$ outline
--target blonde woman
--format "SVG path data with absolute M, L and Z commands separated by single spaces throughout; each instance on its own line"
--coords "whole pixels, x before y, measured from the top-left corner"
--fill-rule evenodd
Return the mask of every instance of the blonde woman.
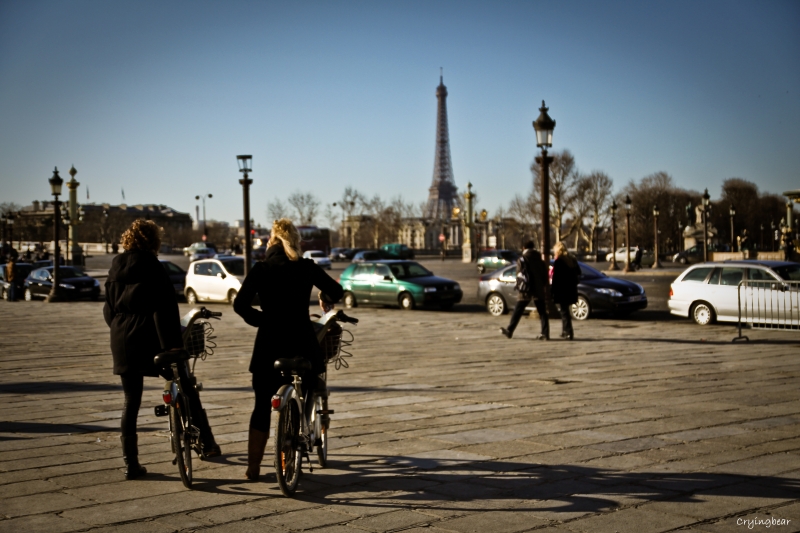
M 311 361 L 313 376 L 325 371 L 322 350 L 316 339 L 309 317 L 309 303 L 313 285 L 320 289 L 320 304 L 333 304 L 344 296 L 342 287 L 310 259 L 301 259 L 300 237 L 297 229 L 289 219 L 284 218 L 274 222 L 264 260 L 255 264 L 244 281 L 234 303 L 234 310 L 250 325 L 258 328 L 249 370 L 252 374 L 252 384 L 255 394 L 255 404 L 249 426 L 247 479 L 257 480 L 270 429 L 271 398 L 282 384 L 291 382 L 274 369 L 274 363 L 277 358 L 303 356 Z M 251 304 L 258 294 L 261 310 L 256 309 Z
M 570 306 L 578 301 L 577 287 L 580 274 L 580 268 L 576 259 L 568 253 L 567 248 L 563 242 L 558 242 L 554 248 L 555 260 L 553 265 L 552 288 L 553 300 L 557 304 L 562 320 L 562 330 L 561 337 L 572 341 L 574 336 Z

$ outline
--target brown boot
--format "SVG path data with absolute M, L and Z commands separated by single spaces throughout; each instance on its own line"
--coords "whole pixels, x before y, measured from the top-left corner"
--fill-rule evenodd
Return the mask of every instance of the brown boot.
M 245 475 L 248 480 L 254 481 L 258 480 L 260 472 L 260 466 L 268 439 L 269 433 L 249 428 L 248 451 L 248 467 Z

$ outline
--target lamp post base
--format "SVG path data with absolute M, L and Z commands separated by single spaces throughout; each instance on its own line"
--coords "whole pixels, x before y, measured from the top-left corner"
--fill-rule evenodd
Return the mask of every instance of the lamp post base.
M 609 266 L 608 270 L 611 271 L 616 271 L 620 270 L 620 269 L 616 262 L 612 262 Z
M 623 270 L 623 272 L 628 273 L 634 272 L 635 270 L 630 264 L 626 264 Z
M 654 269 L 659 269 L 663 268 L 662 264 L 661 264 L 660 260 L 656 259 L 651 268 Z
M 51 291 L 45 299 L 45 302 L 50 303 L 51 303 L 63 302 L 67 300 L 61 295 L 60 291 Z

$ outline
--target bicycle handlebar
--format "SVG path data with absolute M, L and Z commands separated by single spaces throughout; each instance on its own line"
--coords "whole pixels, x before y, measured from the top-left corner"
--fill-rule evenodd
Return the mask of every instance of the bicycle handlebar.
M 356 318 L 347 316 L 342 310 L 339 310 L 335 315 L 337 320 L 341 322 L 351 323 L 354 324 L 358 324 L 359 320 Z

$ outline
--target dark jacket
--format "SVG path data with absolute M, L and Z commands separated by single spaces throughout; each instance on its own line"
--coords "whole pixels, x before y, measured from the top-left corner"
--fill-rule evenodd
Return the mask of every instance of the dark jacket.
M 540 253 L 532 249 L 527 249 L 523 252 L 524 262 L 527 266 L 528 277 L 529 281 L 529 289 L 528 293 L 520 293 L 520 299 L 531 300 L 529 299 L 543 300 L 545 297 L 545 287 L 548 282 L 548 270 L 543 261 Z M 522 263 L 519 259 L 517 262 L 517 268 L 520 269 Z
M 114 258 L 105 284 L 106 300 L 103 312 L 105 320 L 111 330 L 111 349 L 114 361 L 114 374 L 132 373 L 147 376 L 159 376 L 153 361 L 154 355 L 170 349 L 183 347 L 181 335 L 179 312 L 173 286 L 164 268 L 154 253 L 143 251 L 127 251 Z
M 256 263 L 245 279 L 234 302 L 234 311 L 241 316 L 247 324 L 258 328 L 249 370 L 254 373 L 272 372 L 275 360 L 279 358 L 305 357 L 311 361 L 317 374 L 325 371 L 321 347 L 316 339 L 309 315 L 309 308 L 312 286 L 316 286 L 325 295 L 325 299 L 332 303 L 342 298 L 343 288 L 310 259 L 290 260 L 281 245 L 273 245 L 266 251 L 265 261 Z M 254 308 L 251 303 L 257 293 L 259 298 L 261 310 Z
M 579 277 L 581 272 L 577 260 L 573 257 L 569 255 L 557 258 L 553 265 L 552 294 L 555 303 L 563 305 L 570 305 L 576 303 L 578 299 L 578 293 L 577 289 Z

